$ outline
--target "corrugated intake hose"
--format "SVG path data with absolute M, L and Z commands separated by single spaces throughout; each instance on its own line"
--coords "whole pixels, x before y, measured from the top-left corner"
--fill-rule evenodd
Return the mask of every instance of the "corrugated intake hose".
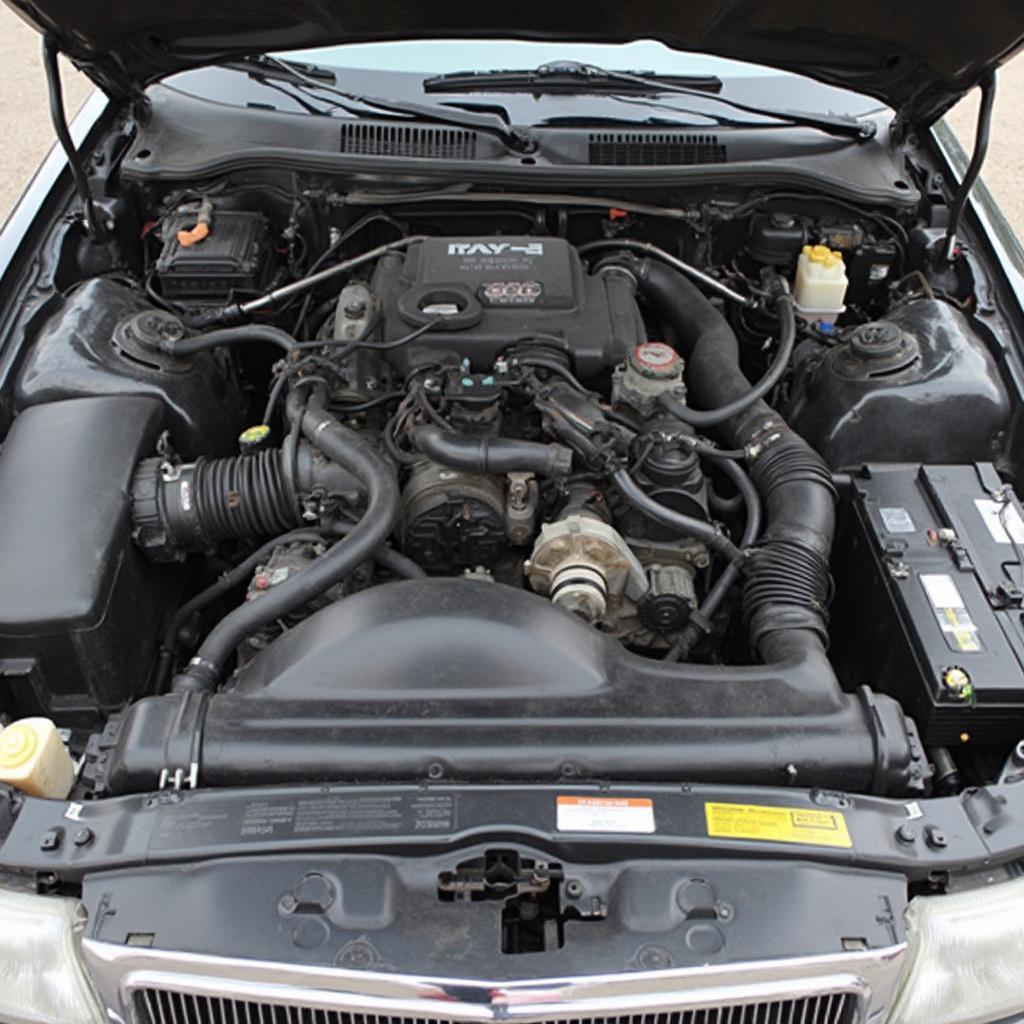
M 627 264 L 637 279 L 639 292 L 672 327 L 686 348 L 687 380 L 690 392 L 705 409 L 740 410 L 717 426 L 717 441 L 750 452 L 750 475 L 764 503 L 766 527 L 745 566 L 744 607 L 753 645 L 767 663 L 779 653 L 776 633 L 799 639 L 800 644 L 822 648 L 826 639 L 826 616 L 831 587 L 828 566 L 835 525 L 835 495 L 829 470 L 819 456 L 759 397 L 750 402 L 751 386 L 740 368 L 738 341 L 730 326 L 710 302 L 686 277 L 659 262 L 629 260 Z M 775 298 L 780 307 L 789 300 L 782 291 Z
M 174 690 L 209 690 L 216 686 L 231 655 L 239 643 L 263 627 L 295 611 L 346 578 L 354 568 L 370 557 L 392 532 L 400 511 L 400 492 L 394 467 L 358 433 L 344 426 L 325 410 L 312 404 L 293 411 L 306 438 L 330 459 L 352 474 L 366 489 L 366 510 L 359 522 L 324 555 L 301 572 L 264 595 L 260 601 L 244 604 L 232 611 L 211 630 L 183 674 L 175 677 Z

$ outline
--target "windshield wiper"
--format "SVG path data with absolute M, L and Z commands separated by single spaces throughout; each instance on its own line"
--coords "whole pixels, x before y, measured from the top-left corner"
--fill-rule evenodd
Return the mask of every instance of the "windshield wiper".
M 336 74 L 329 68 L 283 60 L 265 54 L 226 63 L 222 66 L 244 71 L 256 78 L 283 80 L 324 102 L 329 102 L 324 92 L 344 102 L 333 101 L 333 105 L 359 117 L 377 117 L 381 111 L 425 122 L 460 127 L 497 137 L 511 149 L 518 152 L 533 152 L 537 147 L 536 140 L 528 133 L 511 125 L 508 120 L 494 113 L 467 111 L 355 93 L 338 87 Z
M 589 89 L 589 85 L 596 77 L 591 66 L 572 61 L 554 61 L 540 66 L 533 70 L 506 70 L 454 72 L 433 76 L 423 81 L 424 92 L 462 93 L 480 91 L 498 92 L 565 93 L 579 93 L 584 85 Z M 630 75 L 629 82 L 621 82 L 623 90 L 652 96 L 664 91 L 668 85 L 697 90 L 703 93 L 719 93 L 723 86 L 722 80 L 715 75 L 667 75 L 638 71 L 620 73 Z
M 612 70 L 572 61 L 563 61 L 544 65 L 532 71 L 491 71 L 458 73 L 433 77 L 424 80 L 424 90 L 430 92 L 457 91 L 516 91 L 547 92 L 547 81 L 557 82 L 556 92 L 623 94 L 642 90 L 650 94 L 671 93 L 697 97 L 743 112 L 773 119 L 785 125 L 810 127 L 832 134 L 863 140 L 872 139 L 877 129 L 875 122 L 845 115 L 776 109 L 745 103 L 717 94 L 723 83 L 715 78 L 718 88 L 712 88 L 681 78 Z

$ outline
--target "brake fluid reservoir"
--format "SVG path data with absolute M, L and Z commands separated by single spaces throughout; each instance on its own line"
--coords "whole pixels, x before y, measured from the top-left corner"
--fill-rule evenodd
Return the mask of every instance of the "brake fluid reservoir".
M 68 795 L 74 780 L 74 766 L 55 725 L 49 718 L 35 717 L 16 721 L 0 732 L 0 782 L 11 786 L 29 796 L 62 799 Z
M 848 280 L 842 254 L 823 245 L 804 245 L 798 259 L 794 295 L 796 310 L 800 316 L 809 321 L 821 324 L 832 324 L 845 309 L 844 303 Z

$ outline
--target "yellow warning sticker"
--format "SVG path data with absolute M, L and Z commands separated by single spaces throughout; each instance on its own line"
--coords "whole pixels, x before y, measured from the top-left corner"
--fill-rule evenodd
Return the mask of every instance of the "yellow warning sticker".
M 844 814 L 837 812 L 770 806 L 711 802 L 705 804 L 708 835 L 714 837 L 745 839 L 847 848 L 853 847 Z

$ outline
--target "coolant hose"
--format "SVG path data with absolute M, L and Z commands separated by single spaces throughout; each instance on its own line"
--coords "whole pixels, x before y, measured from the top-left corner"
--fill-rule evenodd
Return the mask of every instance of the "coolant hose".
M 773 364 L 757 383 L 731 401 L 712 409 L 700 410 L 690 408 L 670 391 L 664 391 L 659 398 L 660 405 L 681 421 L 697 428 L 706 428 L 723 423 L 749 408 L 766 395 L 779 383 L 789 365 L 794 350 L 796 338 L 796 325 L 793 301 L 783 278 L 775 278 L 773 287 L 775 308 L 781 325 L 778 349 Z
M 352 530 L 324 555 L 295 576 L 262 595 L 260 600 L 244 604 L 232 611 L 212 629 L 183 673 L 176 678 L 174 688 L 209 690 L 216 686 L 231 655 L 241 642 L 266 625 L 294 612 L 346 578 L 356 566 L 370 558 L 391 533 L 398 519 L 400 507 L 400 491 L 394 467 L 358 433 L 344 426 L 324 409 L 309 405 L 295 413 L 306 438 L 330 459 L 348 471 L 366 488 L 366 510 Z
M 829 470 L 819 455 L 760 398 L 747 405 L 751 387 L 739 365 L 739 345 L 731 327 L 705 296 L 681 274 L 658 262 L 644 260 L 628 262 L 642 296 L 670 325 L 684 343 L 687 380 L 690 391 L 707 410 L 743 408 L 718 425 L 716 441 L 748 452 L 750 475 L 764 505 L 766 529 L 744 566 L 744 607 L 753 645 L 767 662 L 777 655 L 776 633 L 804 636 L 802 643 L 823 644 L 827 638 L 826 616 L 831 584 L 828 567 L 835 525 L 835 494 Z
M 513 472 L 530 472 L 547 477 L 568 475 L 571 470 L 573 453 L 570 448 L 556 443 L 548 444 L 489 436 L 477 436 L 451 431 L 435 425 L 422 425 L 413 430 L 413 439 L 417 448 L 432 461 L 451 468 L 485 474 L 503 474 Z

